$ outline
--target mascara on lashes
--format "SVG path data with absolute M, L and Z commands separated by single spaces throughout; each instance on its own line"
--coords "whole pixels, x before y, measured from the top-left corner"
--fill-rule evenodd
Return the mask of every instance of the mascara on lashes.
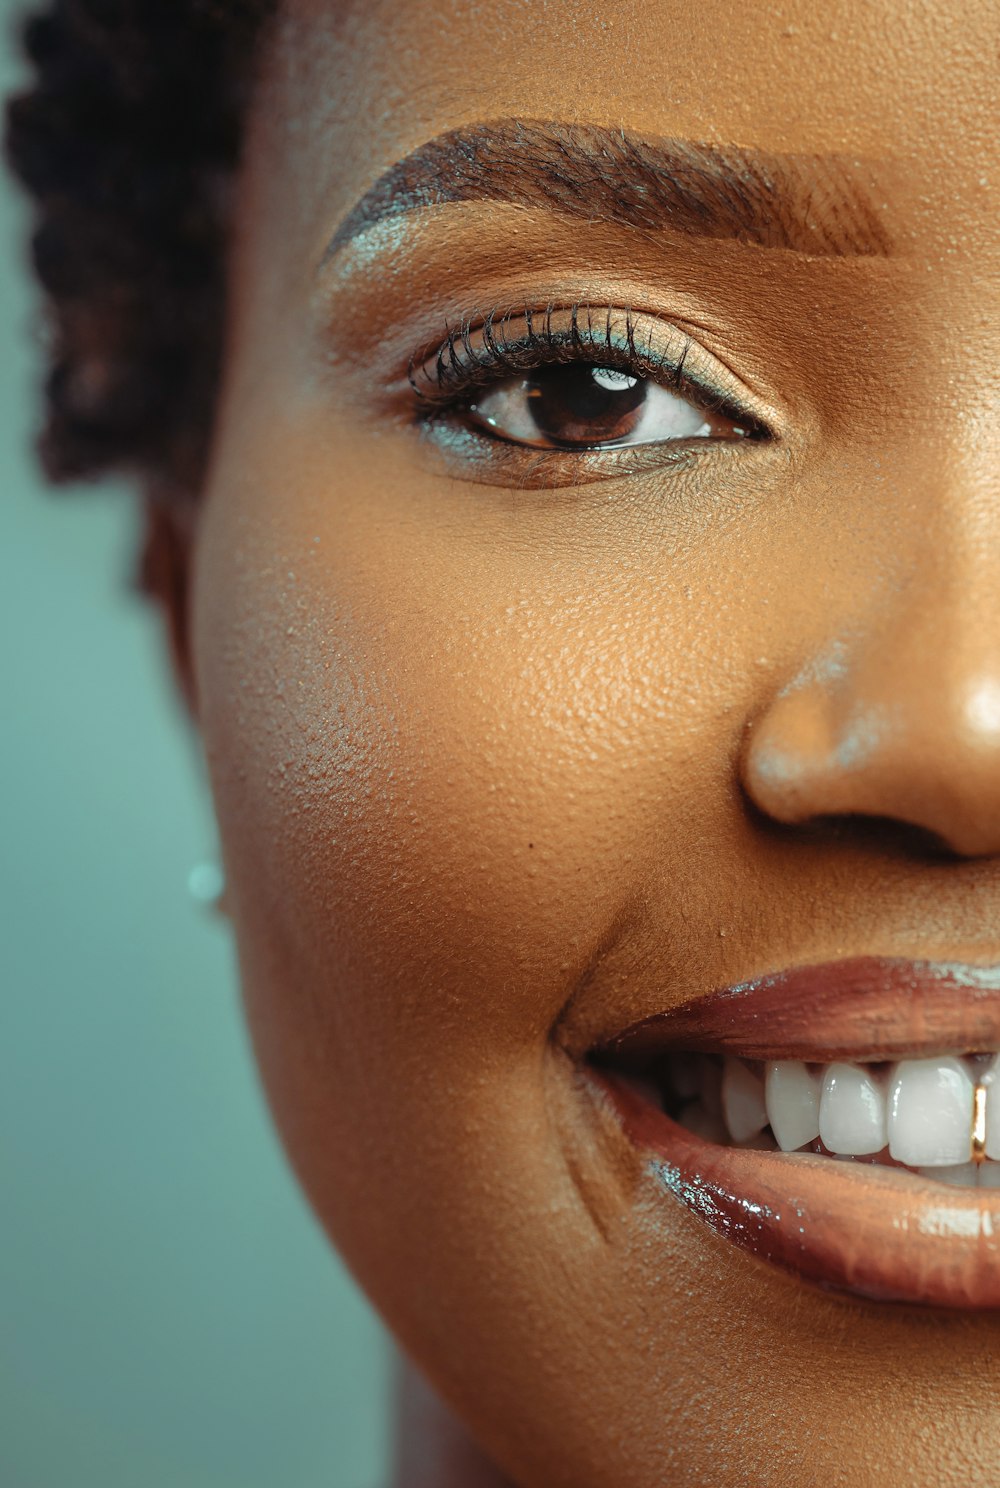
M 587 362 L 615 367 L 689 395 L 697 405 L 741 423 L 748 439 L 768 438 L 771 431 L 745 405 L 714 383 L 692 360 L 693 338 L 671 327 L 662 328 L 671 343 L 662 349 L 655 347 L 655 323 L 650 317 L 646 331 L 640 336 L 633 311 L 602 307 L 597 320 L 593 307 L 581 303 L 562 310 L 549 303 L 543 310 L 493 311 L 478 319 L 468 318 L 447 331 L 445 339 L 429 357 L 411 359 L 407 378 L 425 417 L 439 415 L 460 405 L 463 396 L 497 381 L 542 367 Z M 525 332 L 511 339 L 509 333 L 512 323 L 524 322 Z

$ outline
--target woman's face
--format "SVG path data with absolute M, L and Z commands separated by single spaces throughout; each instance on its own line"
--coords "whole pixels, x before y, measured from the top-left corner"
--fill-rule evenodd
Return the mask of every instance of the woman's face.
M 1000 1427 L 996 1313 L 868 1300 L 858 1290 L 824 1290 L 733 1243 L 636 1132 L 587 1056 L 627 1027 L 761 974 L 835 962 L 824 1022 L 810 1047 L 807 983 L 790 979 L 757 1030 L 776 1058 L 826 1056 L 837 1041 L 838 965 L 872 956 L 988 965 L 1000 961 L 1000 173 L 996 3 L 790 3 L 394 0 L 344 8 L 330 0 L 293 0 L 267 51 L 238 206 L 232 335 L 217 449 L 195 543 L 192 642 L 197 701 L 216 793 L 251 1027 L 269 1095 L 293 1164 L 328 1231 L 407 1349 L 510 1477 L 533 1488 L 660 1488 L 660 1484 L 994 1482 Z M 960 1047 L 940 996 L 925 1027 L 883 962 L 864 963 L 875 1018 L 898 1018 L 894 1054 Z M 845 1231 L 885 1239 L 867 1170 L 852 1169 L 821 1215 L 844 1270 Z M 856 984 L 844 1052 L 857 1062 L 884 1051 Z M 942 1220 L 944 1298 L 969 1257 Z M 736 1153 L 737 1179 L 754 1203 L 753 1154 Z M 1000 1047 L 992 1003 L 972 1045 Z M 921 1259 L 906 1288 L 940 1302 Z

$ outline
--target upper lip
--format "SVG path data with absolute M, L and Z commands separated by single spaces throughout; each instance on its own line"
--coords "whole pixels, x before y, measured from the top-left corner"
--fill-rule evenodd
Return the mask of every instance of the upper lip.
M 906 1055 L 953 1050 L 976 1051 L 1000 1047 L 1000 966 L 866 956 L 792 968 L 703 994 L 645 1018 L 604 1041 L 595 1052 L 621 1064 L 638 1063 L 667 1049 L 725 1053 L 756 1060 L 800 1059 L 821 1062 L 843 1059 L 889 1060 Z

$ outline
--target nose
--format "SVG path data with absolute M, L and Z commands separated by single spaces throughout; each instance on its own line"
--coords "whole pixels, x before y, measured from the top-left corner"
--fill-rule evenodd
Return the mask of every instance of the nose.
M 742 785 L 757 808 L 776 821 L 793 825 L 830 817 L 859 816 L 889 819 L 929 832 L 955 854 L 973 858 L 1000 853 L 1000 583 L 999 579 L 976 599 L 969 585 L 909 586 L 909 593 L 873 606 L 866 620 L 839 639 L 823 644 L 776 693 L 752 725 L 742 761 Z

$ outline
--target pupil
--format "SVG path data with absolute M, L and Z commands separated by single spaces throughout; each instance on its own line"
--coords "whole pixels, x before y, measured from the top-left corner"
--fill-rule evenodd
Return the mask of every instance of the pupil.
M 526 382 L 526 394 L 533 421 L 541 434 L 555 443 L 566 445 L 596 445 L 624 438 L 635 428 L 646 397 L 646 385 L 643 379 L 630 376 L 619 369 L 578 364 L 541 370 Z

